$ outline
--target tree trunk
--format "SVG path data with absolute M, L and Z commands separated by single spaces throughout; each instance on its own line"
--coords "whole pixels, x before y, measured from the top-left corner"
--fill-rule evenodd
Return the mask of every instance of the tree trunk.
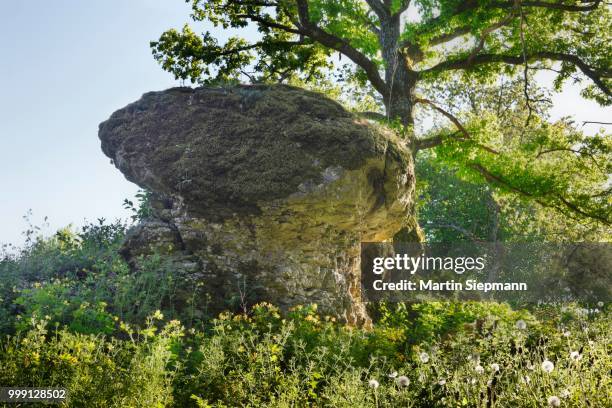
M 399 48 L 400 28 L 400 20 L 399 15 L 395 15 L 381 21 L 380 37 L 379 38 L 382 50 L 383 57 L 386 63 L 385 76 L 385 80 L 389 88 L 389 94 L 383 96 L 387 117 L 393 121 L 397 120 L 404 126 L 410 126 L 414 124 L 413 115 L 413 95 L 416 85 L 416 78 L 408 69 L 405 56 Z
M 414 123 L 413 109 L 414 105 L 414 96 L 417 80 L 416 75 L 409 69 L 406 56 L 400 48 L 400 37 L 401 27 L 399 14 L 392 16 L 381 16 L 381 23 L 379 37 L 383 58 L 386 62 L 385 79 L 389 89 L 389 93 L 383 96 L 386 114 L 387 118 L 392 121 L 396 121 L 406 128 L 412 127 Z M 414 207 L 406 216 L 407 224 L 394 237 L 395 242 L 424 242 L 424 234 L 418 223 Z M 408 146 L 413 146 L 414 133 L 411 128 L 406 130 L 403 135 L 407 140 Z M 413 195 L 413 202 L 417 199 Z

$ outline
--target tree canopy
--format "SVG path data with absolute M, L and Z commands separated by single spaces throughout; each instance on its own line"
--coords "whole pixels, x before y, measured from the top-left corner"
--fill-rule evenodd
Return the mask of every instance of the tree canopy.
M 316 83 L 334 71 L 340 73 L 335 77 L 372 96 L 379 109 L 367 113 L 367 117 L 382 120 L 400 130 L 415 153 L 433 147 L 436 156 L 460 166 L 465 177 L 480 177 L 503 191 L 517 194 L 567 215 L 610 225 L 612 204 L 610 180 L 612 143 L 609 136 L 602 133 L 587 137 L 568 121 L 549 123 L 545 112 L 546 96 L 535 86 L 534 75 L 542 71 L 554 72 L 557 89 L 567 81 L 578 83 L 583 96 L 605 106 L 612 103 L 610 62 L 612 58 L 610 5 L 602 1 L 548 0 L 543 1 L 449 0 L 187 0 L 192 5 L 192 20 L 227 29 L 257 29 L 257 36 L 233 36 L 222 44 L 209 30 L 200 35 L 186 24 L 181 31 L 170 29 L 151 45 L 155 58 L 178 78 L 203 83 L 242 79 L 277 82 L 299 80 L 305 83 Z M 419 121 L 418 105 L 446 121 L 420 136 L 414 130 L 415 121 Z M 495 102 L 501 98 L 510 102 L 501 107 Z

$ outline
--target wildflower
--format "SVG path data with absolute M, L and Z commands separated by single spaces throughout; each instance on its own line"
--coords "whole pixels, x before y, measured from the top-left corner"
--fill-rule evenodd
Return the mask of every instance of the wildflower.
M 485 373 L 484 372 L 484 368 L 480 365 L 476 365 L 475 369 L 476 373 L 481 374 Z
M 419 358 L 422 363 L 427 363 L 429 360 L 429 356 L 426 352 L 422 352 L 419 354 Z
M 370 379 L 368 383 L 368 385 L 370 388 L 377 389 L 379 386 L 380 385 L 378 381 L 374 379 Z
M 521 319 L 516 322 L 516 327 L 520 330 L 525 330 L 527 327 L 527 325 L 525 321 Z
M 562 390 L 561 395 L 560 393 L 561 397 L 562 398 L 567 398 L 571 395 L 570 391 L 566 388 L 567 389 Z
M 397 371 L 395 371 L 389 374 L 388 375 L 389 378 L 396 378 L 398 375 Z
M 559 397 L 555 396 L 549 396 L 547 400 L 549 406 L 552 407 L 559 407 L 561 404 Z
M 399 376 L 396 381 L 399 386 L 406 387 L 410 384 L 410 381 L 408 377 L 404 376 Z
M 491 369 L 495 372 L 499 372 L 500 368 L 499 364 L 495 363 L 494 363 L 490 365 Z
M 542 370 L 548 373 L 552 372 L 554 369 L 554 363 L 548 360 L 544 360 L 541 365 Z
M 155 319 L 160 320 L 162 320 L 164 316 L 163 315 L 160 310 L 156 310 L 153 315 L 152 317 Z
M 444 386 L 446 384 L 446 380 L 444 379 L 440 379 L 438 382 L 438 383 L 440 386 Z
M 575 361 L 579 361 L 582 357 L 582 355 L 577 351 L 572 351 L 570 354 L 570 359 Z

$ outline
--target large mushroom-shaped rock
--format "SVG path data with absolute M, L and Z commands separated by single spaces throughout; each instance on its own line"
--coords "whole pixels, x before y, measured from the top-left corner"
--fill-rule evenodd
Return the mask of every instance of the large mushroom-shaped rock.
M 401 229 L 412 224 L 414 178 L 412 157 L 405 145 L 392 132 L 349 113 L 342 106 L 320 94 L 286 86 L 257 85 L 222 88 L 177 88 L 145 94 L 141 99 L 117 111 L 100 125 L 99 134 L 104 152 L 127 179 L 153 192 L 153 217 L 134 227 L 128 234 L 122 252 L 131 265 L 138 269 L 139 256 L 161 251 L 177 273 L 187 276 L 199 290 L 196 297 L 208 300 L 207 309 L 214 311 L 258 301 L 269 301 L 284 308 L 299 304 L 316 303 L 323 311 L 354 323 L 366 322 L 367 314 L 360 298 L 360 242 L 389 240 Z

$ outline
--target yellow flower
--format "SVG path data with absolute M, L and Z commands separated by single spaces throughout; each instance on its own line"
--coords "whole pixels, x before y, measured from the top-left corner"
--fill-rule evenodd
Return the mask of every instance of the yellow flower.
M 73 365 L 77 363 L 78 361 L 78 359 L 74 356 L 68 353 L 63 353 L 59 356 L 60 360 Z

